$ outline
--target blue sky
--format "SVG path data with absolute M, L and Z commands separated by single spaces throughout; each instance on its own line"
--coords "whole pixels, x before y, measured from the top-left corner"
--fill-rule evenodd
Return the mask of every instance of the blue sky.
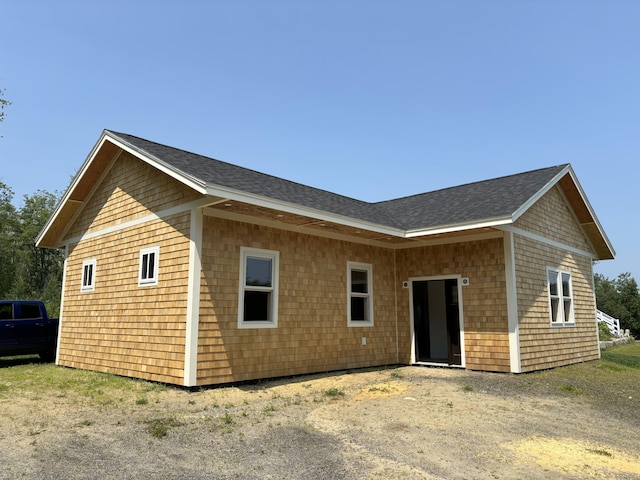
M 635 0 L 437 1 L 316 0 L 204 1 L 36 1 L 1 0 L 0 85 L 11 104 L 0 131 L 0 180 L 15 190 L 15 203 L 38 189 L 63 191 L 105 128 L 128 133 L 363 200 L 377 201 L 564 163 L 570 163 L 617 252 L 617 260 L 599 263 L 595 270 L 612 278 L 627 270 L 640 282 L 639 222 L 640 86 L 640 2 Z

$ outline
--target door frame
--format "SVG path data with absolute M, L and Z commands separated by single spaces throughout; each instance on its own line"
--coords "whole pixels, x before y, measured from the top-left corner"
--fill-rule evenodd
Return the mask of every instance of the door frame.
M 445 365 L 454 368 L 466 368 L 465 344 L 464 337 L 463 293 L 462 284 L 462 275 L 456 275 L 425 276 L 419 277 L 409 277 L 409 309 L 410 313 L 411 351 L 411 364 L 430 365 L 441 366 Z M 438 362 L 417 362 L 415 353 L 415 337 L 414 314 L 413 298 L 414 282 L 424 281 L 451 280 L 453 279 L 457 280 L 458 292 L 458 299 L 459 321 L 460 335 L 461 365 L 451 365 Z

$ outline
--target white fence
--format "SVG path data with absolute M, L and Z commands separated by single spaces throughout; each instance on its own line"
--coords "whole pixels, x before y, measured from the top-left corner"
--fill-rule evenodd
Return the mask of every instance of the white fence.
M 620 323 L 618 319 L 612 317 L 605 313 L 601 311 L 597 310 L 597 321 L 606 323 L 613 336 L 621 336 L 622 332 L 620 330 Z

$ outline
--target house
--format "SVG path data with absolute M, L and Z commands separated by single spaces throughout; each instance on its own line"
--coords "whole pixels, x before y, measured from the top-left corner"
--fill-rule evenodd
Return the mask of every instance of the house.
M 104 131 L 37 239 L 38 247 L 65 248 L 65 262 L 57 364 L 188 386 L 197 386 L 307 373 L 392 364 L 428 364 L 458 366 L 473 370 L 521 373 L 599 358 L 592 261 L 614 258 L 613 249 L 570 165 L 561 165 L 378 203 L 367 203 L 121 133 Z

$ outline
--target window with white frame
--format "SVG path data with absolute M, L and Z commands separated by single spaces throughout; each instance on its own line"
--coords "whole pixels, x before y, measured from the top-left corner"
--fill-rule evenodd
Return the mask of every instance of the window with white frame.
M 347 291 L 348 303 L 347 307 L 348 315 L 348 326 L 369 326 L 373 325 L 373 308 L 372 301 L 373 297 L 372 280 L 372 265 L 362 263 L 348 262 L 347 271 L 348 282 L 347 283 Z
M 96 259 L 91 259 L 83 261 L 82 268 L 81 291 L 93 291 L 95 283 Z
M 275 251 L 241 247 L 241 254 L 239 290 L 238 328 L 277 328 L 278 310 L 278 290 L 279 252 Z
M 553 325 L 571 325 L 575 324 L 573 306 L 573 296 L 571 276 L 570 272 L 552 268 L 547 268 L 551 323 Z
M 158 284 L 158 275 L 159 253 L 159 246 L 150 247 L 141 249 L 140 253 L 139 276 L 138 282 L 139 286 L 152 286 Z

